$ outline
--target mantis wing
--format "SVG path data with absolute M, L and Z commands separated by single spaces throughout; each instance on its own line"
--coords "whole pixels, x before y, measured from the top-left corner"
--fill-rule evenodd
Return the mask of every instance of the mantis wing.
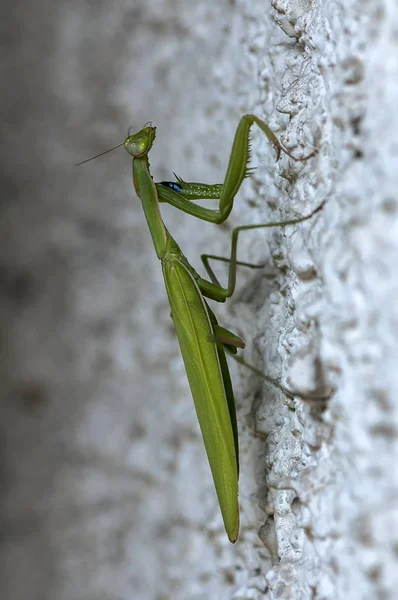
M 239 449 L 238 430 L 236 413 L 235 400 L 228 364 L 226 357 L 224 346 L 222 343 L 218 343 L 215 335 L 215 330 L 218 326 L 218 322 L 216 317 L 205 300 L 206 307 L 212 324 L 213 336 L 217 344 L 217 350 L 227 401 L 234 438 L 238 474 L 239 476 Z
M 232 425 L 230 410 L 232 389 L 229 378 L 224 382 L 226 363 L 223 351 L 218 349 L 214 337 L 213 327 L 208 308 L 195 279 L 181 257 L 174 254 L 167 254 L 162 262 L 163 274 L 176 330 L 209 462 L 226 531 L 231 542 L 235 542 L 239 532 L 238 477 L 237 443 L 235 446 L 234 428 L 236 424 Z M 220 364 L 220 351 L 224 362 Z

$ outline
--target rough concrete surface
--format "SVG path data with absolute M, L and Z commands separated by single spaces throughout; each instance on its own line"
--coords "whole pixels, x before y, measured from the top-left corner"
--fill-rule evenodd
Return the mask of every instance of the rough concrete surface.
M 2 210 L 0 226 L 1 409 L 0 597 L 5 600 L 250 600 L 268 598 L 292 600 L 389 600 L 397 597 L 398 521 L 397 424 L 398 369 L 397 186 L 398 158 L 398 8 L 395 0 L 255 0 L 184 2 L 180 0 L 38 2 L 6 2 L 2 8 Z M 170 317 L 160 270 L 139 203 L 132 190 L 130 161 L 123 149 L 76 169 L 74 163 L 122 141 L 130 123 L 137 129 L 150 119 L 158 126 L 157 139 L 150 158 L 155 180 L 170 179 L 173 171 L 187 180 L 221 183 L 238 119 L 248 111 L 263 117 L 291 151 L 300 157 L 317 147 L 318 154 L 303 164 L 283 157 L 276 164 L 274 151 L 261 133 L 253 130 L 253 176 L 244 183 L 229 221 L 218 229 L 167 207 L 162 212 L 170 230 L 197 269 L 201 251 L 227 254 L 233 226 L 305 215 L 326 198 L 324 209 L 311 220 L 294 227 L 258 230 L 243 237 L 239 252 L 244 260 L 265 265 L 261 270 L 240 269 L 236 294 L 216 314 L 247 341 L 246 359 L 266 373 L 281 378 L 290 395 L 269 386 L 251 372 L 233 366 L 241 446 L 241 536 L 234 546 L 227 542 Z

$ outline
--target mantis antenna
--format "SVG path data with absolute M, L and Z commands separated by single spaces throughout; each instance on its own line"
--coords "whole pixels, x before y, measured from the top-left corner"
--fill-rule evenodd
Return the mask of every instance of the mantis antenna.
M 75 164 L 75 166 L 79 166 L 91 161 L 112 151 L 124 145 L 124 141 L 123 143 L 117 145 L 90 158 L 84 160 Z

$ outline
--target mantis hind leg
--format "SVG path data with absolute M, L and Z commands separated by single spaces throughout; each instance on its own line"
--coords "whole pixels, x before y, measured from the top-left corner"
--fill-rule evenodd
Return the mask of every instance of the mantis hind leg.
M 245 342 L 238 336 L 229 330 L 217 324 L 214 327 L 214 338 L 217 344 L 221 344 L 224 348 L 226 350 L 232 354 L 236 354 L 238 348 L 243 349 L 245 346 Z
M 245 359 L 237 354 L 237 348 L 243 349 L 246 346 L 243 340 L 227 329 L 217 324 L 214 328 L 214 337 L 217 344 L 221 344 L 225 352 L 226 352 L 237 362 L 250 370 L 255 374 L 282 391 L 286 394 L 290 395 L 288 391 L 283 387 L 279 378 L 274 378 L 264 373 L 249 363 L 245 361 Z
M 282 384 L 280 378 L 274 378 L 264 373 L 249 363 L 248 363 L 240 356 L 232 352 L 227 348 L 225 347 L 226 352 L 237 362 L 253 372 L 254 374 L 263 379 L 275 387 L 281 390 L 285 395 L 291 396 L 291 392 L 288 391 Z

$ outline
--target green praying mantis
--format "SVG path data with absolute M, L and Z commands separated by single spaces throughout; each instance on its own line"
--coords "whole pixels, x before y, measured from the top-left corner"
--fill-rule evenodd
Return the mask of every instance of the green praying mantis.
M 206 299 L 223 302 L 233 294 L 235 289 L 237 265 L 254 266 L 237 261 L 237 247 L 239 234 L 243 231 L 266 227 L 293 225 L 309 219 L 322 208 L 323 203 L 309 214 L 301 218 L 237 227 L 232 232 L 230 259 L 202 254 L 202 260 L 210 280 L 203 279 L 191 265 L 166 227 L 161 217 L 159 203 L 165 202 L 199 219 L 218 224 L 223 223 L 228 217 L 233 207 L 234 199 L 243 181 L 251 173 L 247 166 L 250 158 L 250 128 L 255 123 L 263 132 L 276 150 L 278 160 L 282 151 L 293 159 L 303 161 L 313 156 L 315 152 L 303 158 L 297 158 L 288 152 L 265 122 L 252 114 L 246 114 L 240 119 L 236 132 L 223 184 L 211 185 L 185 181 L 175 175 L 176 181 L 165 181 L 154 183 L 150 170 L 148 155 L 156 137 L 156 128 L 149 123 L 137 133 L 128 136 L 123 143 L 108 151 L 123 145 L 132 158 L 132 165 L 134 188 L 141 201 L 157 257 L 161 262 L 166 289 L 173 319 L 212 474 L 225 529 L 231 543 L 236 542 L 239 532 L 239 514 L 238 493 L 239 459 L 238 431 L 234 395 L 225 352 L 236 355 L 238 348 L 244 348 L 245 344 L 241 338 L 219 324 Z M 209 258 L 229 262 L 228 287 L 221 286 L 209 263 Z M 218 200 L 218 209 L 211 209 L 198 205 L 195 201 L 208 199 Z

